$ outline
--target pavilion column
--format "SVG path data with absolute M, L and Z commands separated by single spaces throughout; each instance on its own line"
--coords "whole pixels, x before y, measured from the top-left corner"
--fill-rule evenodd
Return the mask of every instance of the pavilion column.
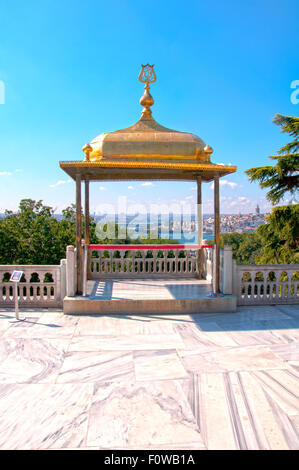
M 202 246 L 203 242 L 203 235 L 202 212 L 202 180 L 201 176 L 197 176 L 197 244 Z M 198 276 L 200 279 L 203 278 L 203 274 L 202 269 L 204 261 L 204 254 L 202 249 L 198 249 Z
M 81 203 L 81 175 L 77 173 L 76 178 L 76 264 L 77 274 L 76 278 L 77 280 L 77 294 L 82 295 L 82 279 L 83 281 L 82 274 L 82 232 Z
M 84 236 L 85 244 L 88 245 L 90 244 L 90 221 L 89 200 L 89 179 L 90 178 L 86 177 L 85 182 L 85 231 Z M 90 268 L 89 270 L 90 264 L 90 251 L 88 248 L 87 261 L 87 279 L 90 279 Z
M 201 176 L 198 176 L 197 179 L 197 230 L 198 228 L 197 237 L 197 241 L 198 245 L 202 245 L 203 233 L 202 209 L 202 181 Z
M 217 295 L 220 291 L 220 209 L 219 186 L 219 176 L 215 176 L 214 179 L 214 241 L 215 245 L 214 254 L 215 258 L 214 263 L 215 269 L 214 274 L 215 278 L 214 280 L 215 292 Z

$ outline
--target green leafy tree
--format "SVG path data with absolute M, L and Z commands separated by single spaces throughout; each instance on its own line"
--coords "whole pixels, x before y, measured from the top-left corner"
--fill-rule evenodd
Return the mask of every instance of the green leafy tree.
M 254 232 L 234 233 L 228 233 L 222 234 L 220 238 L 221 247 L 223 248 L 224 245 L 231 245 L 234 258 L 236 259 L 237 264 L 255 264 L 258 258 L 262 253 L 262 240 L 260 234 L 255 231 Z
M 0 222 L 0 264 L 59 264 L 60 260 L 65 257 L 66 249 L 66 245 L 75 245 L 76 217 L 75 205 L 66 208 L 63 212 L 63 216 L 60 221 L 55 217 L 53 208 L 43 205 L 42 201 L 36 201 L 29 199 L 24 199 L 20 202 L 18 212 L 14 214 L 10 211 L 6 211 L 4 217 Z M 90 224 L 90 239 L 91 243 L 98 243 L 95 231 L 96 224 L 91 217 Z
M 277 161 L 275 165 L 248 169 L 246 173 L 249 177 L 250 181 L 258 181 L 261 188 L 268 189 L 266 197 L 273 205 L 278 204 L 285 196 L 288 193 L 294 196 L 297 192 L 299 187 L 299 118 L 277 114 L 274 118 L 273 122 L 277 125 L 281 126 L 282 132 L 290 135 L 294 139 L 279 150 L 277 156 L 270 156 L 269 158 Z M 262 244 L 262 254 L 255 259 L 258 264 L 290 264 L 299 262 L 298 248 L 299 244 L 299 204 L 276 207 L 267 218 L 267 223 L 261 226 L 257 229 L 257 233 L 261 240 Z
M 261 240 L 263 248 L 263 254 L 257 258 L 257 264 L 295 264 L 299 263 L 299 252 L 298 248 L 299 244 L 299 204 L 295 205 L 291 205 L 278 207 L 274 208 L 267 218 L 267 223 L 258 227 L 257 232 Z
M 5 217 L 1 220 L 0 227 L 0 262 L 3 264 L 54 264 L 56 261 L 57 248 L 55 242 L 57 238 L 58 222 L 54 217 L 53 209 L 48 206 L 44 206 L 41 201 L 34 201 L 30 199 L 23 199 L 20 203 L 18 213 L 14 214 L 10 211 L 5 211 Z
M 276 165 L 252 168 L 245 171 L 251 181 L 258 181 L 261 188 L 268 189 L 267 198 L 273 205 L 279 203 L 288 191 L 292 196 L 298 191 L 299 185 L 299 118 L 277 114 L 274 118 L 273 122 L 282 127 L 282 133 L 287 133 L 294 138 L 293 141 L 287 144 L 280 149 L 277 156 L 270 156 L 269 158 L 277 161 Z
M 76 205 L 72 203 L 70 207 L 69 205 L 66 209 L 62 210 L 62 215 L 63 217 L 60 221 L 59 234 L 60 238 L 60 242 L 65 250 L 67 245 L 76 245 Z M 99 240 L 96 234 L 96 227 L 97 225 L 93 218 L 94 217 L 90 217 L 90 228 L 89 226 L 90 234 L 90 243 L 93 244 L 99 243 Z M 83 222 L 82 227 L 82 238 L 84 238 L 85 225 L 85 221 L 82 212 L 82 218 Z

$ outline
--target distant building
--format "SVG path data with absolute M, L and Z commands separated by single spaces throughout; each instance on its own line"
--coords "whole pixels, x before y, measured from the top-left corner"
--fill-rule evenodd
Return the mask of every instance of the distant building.
M 258 203 L 255 210 L 256 215 L 260 215 L 260 209 Z

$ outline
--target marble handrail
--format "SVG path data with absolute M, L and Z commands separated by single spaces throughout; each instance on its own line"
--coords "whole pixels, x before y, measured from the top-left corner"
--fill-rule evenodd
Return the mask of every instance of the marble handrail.
M 235 265 L 236 272 L 235 281 L 236 285 L 234 290 L 237 295 L 237 299 L 238 305 L 266 304 L 299 303 L 299 264 L 292 265 Z
M 18 297 L 20 305 L 29 307 L 31 306 L 58 307 L 62 305 L 62 299 L 64 295 L 64 280 L 62 274 L 64 267 L 64 260 L 62 260 L 60 265 L 0 265 L 0 306 L 10 306 L 14 304 L 14 282 L 10 282 L 9 279 L 14 270 L 23 271 L 23 276 L 21 280 L 18 284 Z
M 89 258 L 89 271 L 92 279 L 108 277 L 138 277 L 142 276 L 149 277 L 198 277 L 201 270 L 200 261 L 200 250 L 197 246 L 187 245 L 104 245 L 90 245 L 91 256 Z

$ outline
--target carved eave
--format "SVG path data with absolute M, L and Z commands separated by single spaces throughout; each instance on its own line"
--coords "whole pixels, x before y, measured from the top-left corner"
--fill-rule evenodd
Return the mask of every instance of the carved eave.
M 81 161 L 61 161 L 60 166 L 69 176 L 75 180 L 77 174 L 80 174 L 82 179 L 97 180 L 106 180 L 110 181 L 138 179 L 139 180 L 178 180 L 191 181 L 196 180 L 199 175 L 203 181 L 212 181 L 216 175 L 220 177 L 236 172 L 237 166 L 229 166 L 210 163 L 200 163 L 196 164 L 182 163 L 172 163 L 166 162 L 160 163 L 154 162 L 128 161 L 102 160 L 97 162 Z

